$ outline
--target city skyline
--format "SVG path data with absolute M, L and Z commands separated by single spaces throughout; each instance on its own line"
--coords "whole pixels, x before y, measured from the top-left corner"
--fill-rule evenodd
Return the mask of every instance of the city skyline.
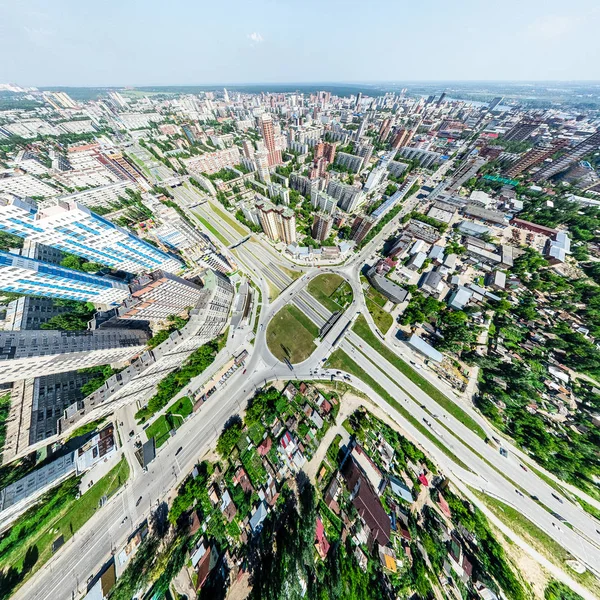
M 50 13 L 40 1 L 23 6 L 5 2 L 0 5 L 0 47 L 6 59 L 0 69 L 0 80 L 31 86 L 128 86 L 259 82 L 264 83 L 338 81 L 344 82 L 411 81 L 522 81 L 599 80 L 600 73 L 579 57 L 598 55 L 599 43 L 594 35 L 600 21 L 600 11 L 591 0 L 576 0 L 567 11 L 559 1 L 519 3 L 511 0 L 503 5 L 502 15 L 471 2 L 460 11 L 451 11 L 441 2 L 426 7 L 399 6 L 385 0 L 376 4 L 371 15 L 372 27 L 366 27 L 358 5 L 342 4 L 336 0 L 324 4 L 311 1 L 297 6 L 278 6 L 262 1 L 249 6 L 236 1 L 225 15 L 218 5 L 199 7 L 187 2 L 179 2 L 174 10 L 152 1 L 140 12 L 133 4 L 113 5 L 112 9 L 94 15 L 69 0 L 61 0 Z M 136 23 L 140 34 L 131 46 L 131 24 Z

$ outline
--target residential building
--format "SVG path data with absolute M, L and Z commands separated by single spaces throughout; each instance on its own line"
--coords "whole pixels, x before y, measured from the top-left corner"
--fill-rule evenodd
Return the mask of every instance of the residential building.
M 258 211 L 260 223 L 263 230 L 267 237 L 273 241 L 277 241 L 281 240 L 287 244 L 293 244 L 296 240 L 296 232 L 295 213 L 291 209 L 279 206 L 275 206 L 264 200 L 260 200 L 255 204 Z
M 519 142 L 524 141 L 530 137 L 539 127 L 542 123 L 538 120 L 535 120 L 524 118 L 511 128 L 502 138 L 506 141 L 512 141 Z
M 474 157 L 465 161 L 456 171 L 453 176 L 451 184 L 447 189 L 447 193 L 452 194 L 456 193 L 463 184 L 476 175 L 479 170 L 486 162 L 485 158 L 478 157 Z
M 269 168 L 268 153 L 266 150 L 260 150 L 255 153 L 255 160 L 258 174 L 261 181 L 267 184 L 271 181 Z
M 181 269 L 182 263 L 177 259 L 91 211 L 83 205 L 71 200 L 56 199 L 45 204 L 43 208 L 36 207 L 34 203 L 13 198 L 7 201 L 0 198 L 0 230 L 68 252 L 115 269 L 136 273 L 159 268 L 175 273 Z
M 312 238 L 321 242 L 328 238 L 331 231 L 333 222 L 333 218 L 329 214 L 325 213 L 319 213 L 315 215 L 312 228 Z
M 124 329 L 100 329 L 95 331 L 56 331 L 52 330 L 0 332 L 0 383 L 76 370 L 94 366 L 123 362 L 132 358 L 144 350 L 149 335 L 144 330 Z
M 347 212 L 352 212 L 363 202 L 363 195 L 360 187 L 343 183 L 336 179 L 330 179 L 330 180 L 327 186 L 327 194 L 337 200 L 337 206 L 341 209 Z
M 7 193 L 21 198 L 30 197 L 38 197 L 47 198 L 58 195 L 60 193 L 58 189 L 51 186 L 30 174 L 18 174 L 14 173 L 10 170 L 0 171 L 0 194 Z
M 358 173 L 362 170 L 364 163 L 364 159 L 363 157 L 343 152 L 336 153 L 335 164 L 347 168 L 354 173 Z
M 104 208 L 109 208 L 118 203 L 120 198 L 128 198 L 127 189 L 132 190 L 136 188 L 130 180 L 125 180 L 94 188 L 75 193 L 67 196 L 61 196 L 60 200 L 67 201 L 73 201 L 84 205 L 92 210 L 99 207 Z
M 130 284 L 131 297 L 128 302 L 125 310 L 120 311 L 119 318 L 140 320 L 159 321 L 166 319 L 169 315 L 177 315 L 181 313 L 187 308 L 193 308 L 204 294 L 201 287 L 187 280 L 160 270 L 139 277 Z
M 21 256 L 0 251 L 0 288 L 4 291 L 28 295 L 93 302 L 99 304 L 118 305 L 129 293 L 127 285 L 123 283 L 106 278 L 46 263 Z
M 367 235 L 374 223 L 374 221 L 371 217 L 364 215 L 357 216 L 352 225 L 351 232 L 351 240 L 355 241 L 359 245 Z
M 239 164 L 241 160 L 240 152 L 238 146 L 234 146 L 192 157 L 187 159 L 183 159 L 183 161 L 189 171 L 200 174 L 202 173 L 213 174 L 218 172 L 225 168 L 232 167 Z
M 281 150 L 276 147 L 274 125 L 271 116 L 265 112 L 260 118 L 260 125 L 265 146 L 268 154 L 267 157 L 269 167 L 270 167 L 282 164 Z

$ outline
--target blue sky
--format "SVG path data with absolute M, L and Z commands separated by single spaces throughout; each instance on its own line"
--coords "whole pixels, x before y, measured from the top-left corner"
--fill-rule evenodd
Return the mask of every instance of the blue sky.
M 481 0 L 381 0 L 245 0 L 82 0 L 0 0 L 0 82 L 42 86 L 165 85 L 233 83 L 469 80 L 600 80 L 600 3 L 596 0 L 507 0 L 498 3 Z

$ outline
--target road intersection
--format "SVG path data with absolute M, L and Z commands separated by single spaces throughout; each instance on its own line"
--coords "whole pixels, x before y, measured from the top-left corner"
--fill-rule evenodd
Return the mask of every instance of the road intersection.
M 364 314 L 372 330 L 374 325 L 369 316 L 360 280 L 360 272 L 385 239 L 397 229 L 399 220 L 419 204 L 416 194 L 406 200 L 401 212 L 344 265 L 319 268 L 298 265 L 284 257 L 259 237 L 250 239 L 238 248 L 235 255 L 241 268 L 262 290 L 262 309 L 254 343 L 243 371 L 239 370 L 195 412 L 159 450 L 147 473 L 142 472 L 132 455 L 131 442 L 126 442 L 124 451 L 133 468 L 129 481 L 54 557 L 14 594 L 17 600 L 65 600 L 83 595 L 88 576 L 97 572 L 116 550 L 122 547 L 132 532 L 160 502 L 169 501 L 193 467 L 214 444 L 224 425 L 231 416 L 241 412 L 254 391 L 277 380 L 338 380 L 345 374 L 323 367 L 333 350 L 339 347 L 371 378 L 415 418 L 411 421 L 374 390 L 350 373 L 350 383 L 377 404 L 414 440 L 431 455 L 447 475 L 474 490 L 481 491 L 512 506 L 565 548 L 570 554 L 596 574 L 600 574 L 600 523 L 569 499 L 559 494 L 531 470 L 521 466 L 528 457 L 508 444 L 508 457 L 504 458 L 480 437 L 450 413 L 355 333 L 350 326 L 357 314 Z M 289 302 L 295 304 L 319 327 L 326 322 L 331 313 L 305 290 L 309 282 L 323 273 L 335 273 L 348 280 L 353 292 L 352 301 L 309 358 L 291 369 L 272 355 L 266 342 L 267 325 L 276 313 Z M 231 224 L 215 217 L 210 223 L 233 243 L 244 238 Z M 450 393 L 446 393 L 491 436 L 496 434 L 480 415 Z M 123 421 L 122 436 L 136 427 L 131 410 L 117 417 Z M 559 514 L 571 524 L 572 529 L 560 523 L 552 513 Z M 450 452 L 441 451 L 439 441 L 446 445 Z M 591 504 L 597 504 L 592 498 L 584 497 Z M 438 438 L 438 444 L 432 442 L 432 434 Z

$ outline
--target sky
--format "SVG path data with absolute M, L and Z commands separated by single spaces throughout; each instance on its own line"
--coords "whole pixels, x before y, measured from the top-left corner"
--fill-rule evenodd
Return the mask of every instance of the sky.
M 384 82 L 459 80 L 600 80 L 600 3 L 596 0 L 507 0 L 498 3 L 481 0 L 223 0 L 51 0 L 0 0 L 0 82 L 29 86 L 103 86 L 190 85 L 240 83 Z

